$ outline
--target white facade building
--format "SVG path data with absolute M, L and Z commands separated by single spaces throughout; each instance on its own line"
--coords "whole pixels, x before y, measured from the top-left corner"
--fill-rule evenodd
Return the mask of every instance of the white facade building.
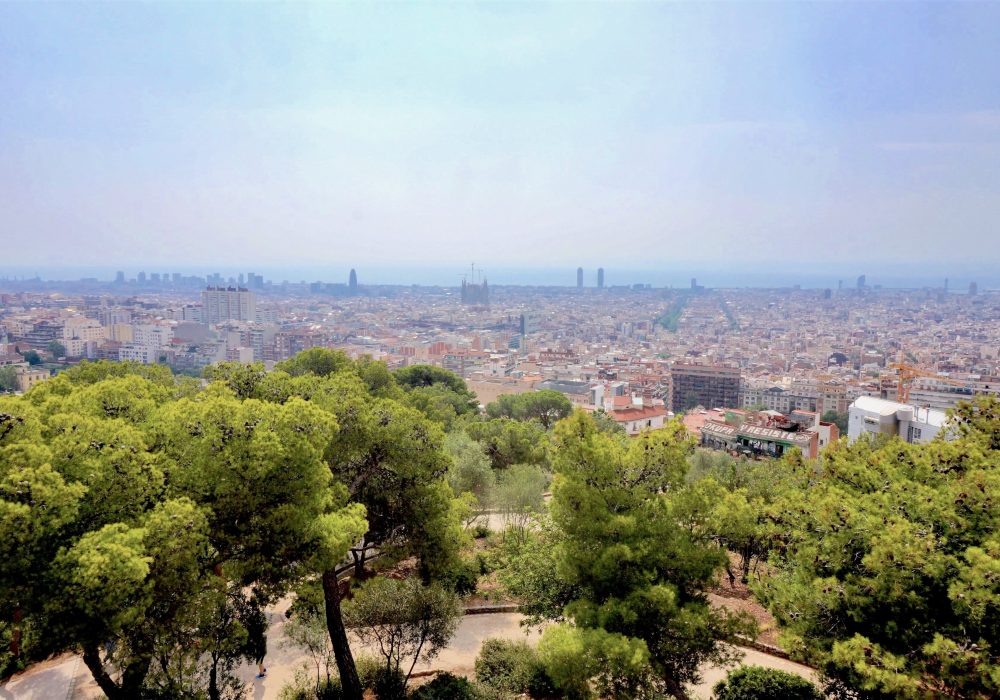
M 208 324 L 214 324 L 229 320 L 247 321 L 252 322 L 256 320 L 256 296 L 254 292 L 241 288 L 220 288 L 210 287 L 202 292 L 202 322 Z
M 946 414 L 940 410 L 917 407 L 877 398 L 863 396 L 855 400 L 849 408 L 848 437 L 852 442 L 863 434 L 898 436 L 907 443 L 925 443 L 930 441 L 946 427 Z

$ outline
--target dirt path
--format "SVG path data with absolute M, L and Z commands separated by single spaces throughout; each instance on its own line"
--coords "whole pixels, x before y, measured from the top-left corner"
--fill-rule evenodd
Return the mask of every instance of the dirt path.
M 10 680 L 0 688 L 0 700 L 94 700 L 102 695 L 78 656 L 67 654 L 34 666 Z M 465 616 L 449 647 L 428 664 L 417 664 L 420 670 L 434 669 L 450 671 L 460 675 L 472 675 L 474 662 L 482 640 L 491 637 L 536 640 L 537 633 L 527 634 L 519 624 L 522 617 L 517 612 Z M 279 607 L 270 613 L 269 645 L 267 661 L 268 677 L 261 680 L 255 678 L 256 668 L 248 665 L 240 669 L 239 676 L 250 684 L 252 700 L 271 700 L 276 698 L 282 686 L 293 679 L 295 670 L 308 660 L 299 651 L 284 644 L 284 609 Z M 814 680 L 813 671 L 807 667 L 754 650 L 746 649 L 744 662 L 788 671 Z M 704 682 L 690 690 L 695 698 L 710 699 L 712 686 L 725 675 L 724 669 L 704 668 Z

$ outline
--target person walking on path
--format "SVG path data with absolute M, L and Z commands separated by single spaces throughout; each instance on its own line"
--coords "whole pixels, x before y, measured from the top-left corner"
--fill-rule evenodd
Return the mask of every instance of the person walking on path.
M 267 637 L 268 619 L 266 614 L 260 607 L 253 605 L 244 623 L 248 634 L 247 643 L 247 656 L 253 658 L 258 668 L 257 678 L 265 678 L 267 670 L 264 666 L 264 659 L 267 653 Z

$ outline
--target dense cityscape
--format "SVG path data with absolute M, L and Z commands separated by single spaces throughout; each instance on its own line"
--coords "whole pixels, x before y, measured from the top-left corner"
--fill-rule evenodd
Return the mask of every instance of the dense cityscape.
M 1000 0 L 876 2 L 509 1 L 142 2 L 4 0 L 0 19 L 0 700 L 996 700 L 1000 695 Z
M 947 288 L 891 289 L 867 286 L 865 275 L 835 289 L 706 289 L 693 278 L 689 289 L 655 289 L 647 285 L 604 287 L 603 267 L 588 282 L 581 267 L 575 284 L 562 287 L 491 286 L 475 269 L 458 288 L 362 284 L 355 269 L 344 282 L 277 283 L 255 273 L 201 278 L 176 274 L 119 273 L 114 281 L 87 280 L 46 284 L 40 280 L 0 283 L 0 359 L 8 389 L 21 391 L 80 361 L 108 360 L 167 365 L 176 373 L 200 377 L 205 367 L 220 362 L 262 363 L 268 369 L 310 347 L 337 349 L 356 359 L 365 355 L 394 369 L 417 364 L 435 365 L 462 376 L 484 406 L 500 396 L 552 388 L 587 410 L 604 409 L 631 434 L 660 425 L 675 414 L 757 409 L 788 415 L 794 411 L 845 417 L 858 397 L 898 400 L 923 410 L 923 421 L 940 422 L 943 412 L 974 395 L 1000 395 L 1000 294 L 970 285 L 966 291 Z M 806 451 L 815 458 L 818 448 L 837 438 L 826 431 Z M 937 431 L 925 425 L 926 441 Z

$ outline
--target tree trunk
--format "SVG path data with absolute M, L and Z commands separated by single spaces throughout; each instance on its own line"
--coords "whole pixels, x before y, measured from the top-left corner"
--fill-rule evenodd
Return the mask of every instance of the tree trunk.
M 133 655 L 133 659 L 124 669 L 122 675 L 121 689 L 124 698 L 138 698 L 143 684 L 148 674 L 153 655 L 152 640 L 141 640 L 136 646 Z
M 88 645 L 83 648 L 83 659 L 98 686 L 102 690 L 109 700 L 116 700 L 127 697 L 104 669 L 97 646 L 95 645 Z
M 671 678 L 665 679 L 665 684 L 669 693 L 678 700 L 689 700 L 689 697 L 682 684 Z
M 209 700 L 220 700 L 220 695 L 218 687 L 218 669 L 219 657 L 217 653 L 213 652 L 211 656 L 212 662 L 210 669 L 208 693 L 209 697 Z
M 23 617 L 23 610 L 19 605 L 14 609 L 13 616 L 13 628 L 10 645 L 10 653 L 15 659 L 19 659 L 21 654 L 22 625 Z
M 362 700 L 363 693 L 343 621 L 341 606 L 342 595 L 340 589 L 340 583 L 334 570 L 326 571 L 322 576 L 327 626 L 335 656 L 340 677 L 343 693 L 346 700 Z

